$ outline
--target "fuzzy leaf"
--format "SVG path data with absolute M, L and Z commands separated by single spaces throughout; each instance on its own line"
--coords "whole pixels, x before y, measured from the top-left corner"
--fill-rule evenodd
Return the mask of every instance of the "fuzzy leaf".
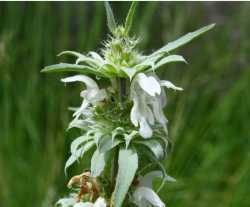
M 106 11 L 107 19 L 107 23 L 109 30 L 113 33 L 116 27 L 116 24 L 113 12 L 111 8 L 109 3 L 108 2 L 104 2 Z
M 124 68 L 122 69 L 124 73 L 128 76 L 131 81 L 132 79 L 136 73 L 138 71 L 136 69 L 132 68 Z
M 131 4 L 128 14 L 126 18 L 125 27 L 125 33 L 128 34 L 131 28 L 133 22 L 133 18 L 135 13 L 136 7 L 138 3 L 139 2 L 133 1 Z
M 115 138 L 114 139 L 113 141 L 111 137 L 104 137 L 100 140 L 98 148 L 101 153 L 107 152 L 108 151 L 120 144 L 123 141 Z
M 163 175 L 161 185 L 159 186 L 157 191 L 155 192 L 159 193 L 160 191 L 164 186 L 166 181 L 175 182 L 176 180 L 172 177 L 167 174 L 165 168 L 162 163 L 158 160 L 147 150 L 145 151 L 144 152 L 145 156 L 146 156 L 154 163 L 158 165 Z
M 81 57 L 86 57 L 86 56 L 78 52 L 72 51 L 64 51 L 60 53 L 56 56 L 69 55 L 74 56 L 78 58 Z
M 191 32 L 183 36 L 176 40 L 169 43 L 153 53 L 151 56 L 158 55 L 156 54 L 163 53 L 167 53 L 185 44 L 186 44 L 192 40 L 196 38 L 202 34 L 208 31 L 214 27 L 215 25 L 216 24 L 212 24 L 205 26 L 193 32 Z
M 129 148 L 131 149 L 120 149 L 118 162 L 119 166 L 116 182 L 115 189 L 112 196 L 112 202 L 113 206 L 117 207 L 121 207 L 124 200 L 131 184 L 134 178 L 136 171 L 138 167 L 138 157 L 137 152 L 133 149 Z
M 133 138 L 135 138 L 136 135 L 138 135 L 138 131 L 133 130 L 130 134 L 125 134 L 124 137 L 125 141 L 126 149 L 129 147 L 130 143 L 131 142 Z
M 103 171 L 105 167 L 106 159 L 106 154 L 104 153 L 100 153 L 100 152 L 97 148 L 93 155 L 91 161 L 91 175 L 92 177 L 96 177 L 100 175 Z
M 163 147 L 159 141 L 152 139 L 147 139 L 149 140 L 137 141 L 136 142 L 137 144 L 141 144 L 146 146 L 154 155 L 159 161 L 161 159 L 164 158 L 165 153 L 163 152 L 165 152 Z
M 154 67 L 147 71 L 153 71 L 168 63 L 175 62 L 182 62 L 187 63 L 185 59 L 182 56 L 178 55 L 170 55 L 168 56 L 163 58 L 158 62 L 156 63 Z
M 78 149 L 77 150 L 75 153 L 70 156 L 66 162 L 65 167 L 65 173 L 66 175 L 67 168 L 73 164 L 75 162 L 81 157 L 85 154 L 84 153 L 91 149 L 95 144 L 95 142 L 93 141 L 89 141 L 91 142 L 88 142 L 82 146 Z
M 76 154 L 76 152 L 79 146 L 83 143 L 90 140 L 91 139 L 93 138 L 85 135 L 82 136 L 81 136 L 75 139 L 71 144 L 71 154 Z
M 88 66 L 72 64 L 64 63 L 59 63 L 61 64 L 56 64 L 48 66 L 41 70 L 41 72 L 50 72 L 48 73 L 57 72 L 77 72 L 81 74 L 93 74 L 102 77 L 107 77 L 104 74 L 99 71 L 98 71 L 93 68 Z
M 158 60 L 164 56 L 164 54 L 160 54 L 162 53 L 155 55 L 144 56 L 143 58 L 139 64 L 135 66 L 135 68 L 137 71 L 141 71 L 145 70 L 150 67 L 152 67 L 153 68 Z

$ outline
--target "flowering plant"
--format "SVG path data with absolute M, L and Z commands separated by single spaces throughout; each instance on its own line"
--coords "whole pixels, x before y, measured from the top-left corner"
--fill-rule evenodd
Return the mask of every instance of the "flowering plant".
M 170 142 L 167 129 L 167 120 L 162 109 L 166 106 L 166 96 L 165 89 L 170 89 L 181 92 L 183 89 L 166 80 L 162 80 L 155 74 L 159 68 L 172 62 L 187 62 L 182 56 L 169 54 L 175 49 L 187 43 L 200 35 L 213 28 L 214 24 L 209 25 L 183 36 L 175 41 L 169 43 L 149 55 L 144 55 L 136 49 L 139 40 L 129 35 L 137 2 L 132 2 L 124 25 L 117 25 L 110 5 L 106 2 L 107 23 L 111 34 L 106 42 L 101 54 L 90 52 L 86 54 L 70 51 L 64 51 L 58 55 L 70 55 L 76 57 L 75 64 L 61 63 L 45 67 L 41 72 L 74 72 L 79 74 L 64 78 L 60 81 L 67 83 L 79 82 L 85 84 L 85 89 L 79 94 L 83 100 L 81 106 L 77 108 L 70 108 L 74 111 L 73 118 L 68 128 L 79 128 L 82 135 L 72 141 L 70 149 L 71 155 L 66 162 L 65 171 L 78 160 L 83 157 L 87 151 L 94 150 L 92 155 L 90 168 L 75 176 L 70 179 L 68 185 L 72 192 L 68 197 L 60 199 L 56 204 L 65 207 L 106 207 L 137 206 L 141 207 L 152 206 L 161 207 L 165 206 L 157 194 L 167 181 L 175 181 L 175 179 L 169 176 L 161 163 L 167 156 L 170 150 Z M 155 193 L 152 187 L 152 180 L 157 177 L 163 181 Z M 104 85 L 96 83 L 101 79 Z

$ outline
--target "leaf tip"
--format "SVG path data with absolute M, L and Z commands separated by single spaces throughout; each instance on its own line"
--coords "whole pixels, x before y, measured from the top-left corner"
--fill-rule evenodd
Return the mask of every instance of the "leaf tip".
M 45 73 L 48 72 L 48 71 L 47 67 L 45 67 L 41 70 L 40 71 L 41 73 Z

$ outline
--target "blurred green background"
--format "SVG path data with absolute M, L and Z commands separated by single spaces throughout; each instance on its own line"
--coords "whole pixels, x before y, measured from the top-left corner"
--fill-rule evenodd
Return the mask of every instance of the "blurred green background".
M 132 32 L 141 38 L 141 49 L 148 53 L 186 33 L 213 22 L 217 23 L 216 28 L 175 52 L 187 58 L 189 65 L 171 64 L 162 69 L 159 77 L 172 81 L 185 89 L 182 93 L 169 92 L 169 104 L 166 111 L 169 122 L 170 134 L 175 146 L 172 154 L 165 163 L 169 174 L 177 178 L 178 182 L 169 184 L 160 192 L 162 199 L 171 207 L 250 207 L 250 201 L 250 96 L 249 92 L 250 88 L 250 3 L 180 2 L 140 2 Z M 71 118 L 67 108 L 70 104 L 76 106 L 80 104 L 79 92 L 81 88 L 78 86 L 66 87 L 59 81 L 62 75 L 40 74 L 41 67 L 60 62 L 56 54 L 64 50 L 72 50 L 84 52 L 91 50 L 98 50 L 107 36 L 106 18 L 103 2 L 43 2 L 37 3 L 19 2 L 0 2 L 0 9 L 0 174 L 0 207 L 48 207 L 67 192 L 65 185 L 67 179 L 63 173 L 64 162 L 68 155 L 69 145 L 76 131 L 65 132 L 67 125 Z M 115 14 L 121 22 L 125 16 L 129 6 L 128 2 L 112 3 Z M 78 173 L 79 169 L 71 169 L 70 174 Z

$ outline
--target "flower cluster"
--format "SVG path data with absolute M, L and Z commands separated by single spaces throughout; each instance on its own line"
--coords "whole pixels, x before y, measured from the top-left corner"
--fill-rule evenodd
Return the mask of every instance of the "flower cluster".
M 65 165 L 65 172 L 73 164 L 85 155 L 88 151 L 93 152 L 90 162 L 91 166 L 82 173 L 71 178 L 68 185 L 72 192 L 69 196 L 58 200 L 57 205 L 64 207 L 107 207 L 136 206 L 143 207 L 147 206 L 166 207 L 157 194 L 166 181 L 175 181 L 173 177 L 168 176 L 164 167 L 161 162 L 167 155 L 169 151 L 169 140 L 167 130 L 167 120 L 163 110 L 166 105 L 166 96 L 165 89 L 171 89 L 177 91 L 184 90 L 167 80 L 160 80 L 156 73 L 159 68 L 172 62 L 186 62 L 182 56 L 169 54 L 175 49 L 211 29 L 214 25 L 209 25 L 186 35 L 168 44 L 149 55 L 143 55 L 135 49 L 139 41 L 129 35 L 137 2 L 133 2 L 128 13 L 124 26 L 117 25 L 111 8 L 108 3 L 105 3 L 108 24 L 111 34 L 106 42 L 101 54 L 94 52 L 83 54 L 72 51 L 64 51 L 58 55 L 70 55 L 76 57 L 75 64 L 62 63 L 45 67 L 42 72 L 73 72 L 79 74 L 61 79 L 65 83 L 80 82 L 85 86 L 80 95 L 82 102 L 79 108 L 70 108 L 74 111 L 73 118 L 68 128 L 80 128 L 81 136 L 75 139 L 71 144 L 70 150 L 71 154 Z M 162 183 L 156 192 L 153 189 L 153 178 L 161 179 Z M 95 81 L 101 79 L 103 84 L 99 84 Z

